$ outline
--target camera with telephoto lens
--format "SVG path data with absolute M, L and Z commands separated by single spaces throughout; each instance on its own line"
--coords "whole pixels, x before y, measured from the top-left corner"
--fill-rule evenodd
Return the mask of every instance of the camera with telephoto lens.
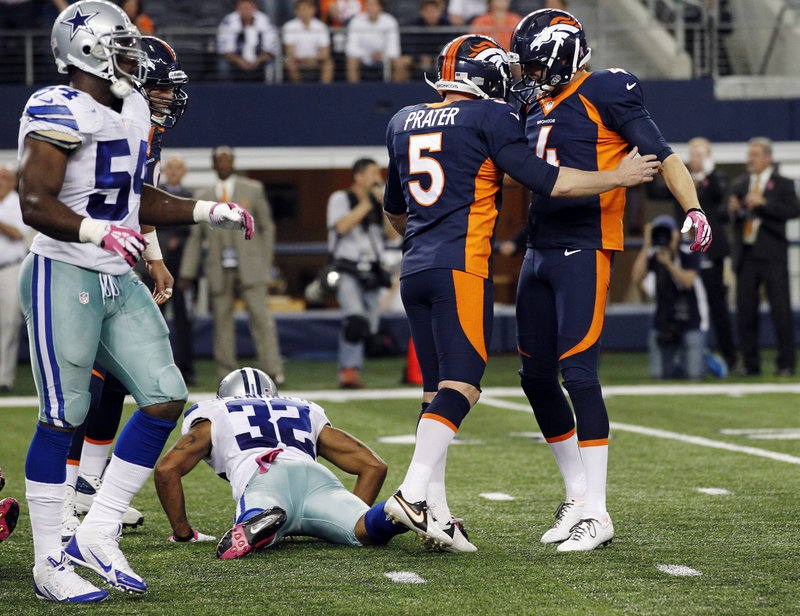
M 666 226 L 653 227 L 651 236 L 652 240 L 652 245 L 656 247 L 667 247 L 671 244 L 672 238 L 672 230 Z

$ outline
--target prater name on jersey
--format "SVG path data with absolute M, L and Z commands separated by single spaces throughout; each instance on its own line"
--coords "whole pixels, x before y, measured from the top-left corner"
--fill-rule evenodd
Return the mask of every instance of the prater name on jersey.
M 411 112 L 406 119 L 403 130 L 413 130 L 428 127 L 439 126 L 454 125 L 455 116 L 459 113 L 459 108 L 453 107 L 452 108 L 445 107 L 428 110 L 423 110 Z

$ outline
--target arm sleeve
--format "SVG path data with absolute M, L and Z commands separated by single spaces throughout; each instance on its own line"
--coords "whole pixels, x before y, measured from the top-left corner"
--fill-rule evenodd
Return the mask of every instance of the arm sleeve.
M 514 179 L 524 185 L 535 193 L 547 196 L 551 194 L 558 177 L 559 169 L 545 162 L 534 154 L 529 148 L 526 142 L 516 142 L 508 143 L 492 158 L 499 168 L 506 172 Z

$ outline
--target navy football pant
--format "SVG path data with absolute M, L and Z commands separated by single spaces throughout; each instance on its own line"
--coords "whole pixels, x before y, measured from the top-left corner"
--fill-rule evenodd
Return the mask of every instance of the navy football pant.
M 528 249 L 525 256 L 519 279 L 516 304 L 518 347 L 522 363 L 521 382 L 545 438 L 550 442 L 565 440 L 574 433 L 576 418 L 579 443 L 583 446 L 607 444 L 609 421 L 600 386 L 598 374 L 599 337 L 603 327 L 605 307 L 611 274 L 612 250 Z M 560 370 L 574 408 L 575 419 L 559 384 L 558 376 Z

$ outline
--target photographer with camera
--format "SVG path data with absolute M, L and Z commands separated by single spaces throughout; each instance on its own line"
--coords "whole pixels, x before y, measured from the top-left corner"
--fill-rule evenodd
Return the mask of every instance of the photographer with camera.
M 705 292 L 698 278 L 700 267 L 700 253 L 693 252 L 686 246 L 680 244 L 680 234 L 673 218 L 662 214 L 645 226 L 643 246 L 634 263 L 632 271 L 633 281 L 655 300 L 656 308 L 648 342 L 650 358 L 649 369 L 651 377 L 663 379 L 678 378 L 701 379 L 705 373 L 705 332 L 707 328 L 707 308 Z
M 363 158 L 356 161 L 352 168 L 352 183 L 349 189 L 337 191 L 330 196 L 327 207 L 328 245 L 334 269 L 339 275 L 335 292 L 344 316 L 339 339 L 338 361 L 339 367 L 338 383 L 341 388 L 363 388 L 360 373 L 364 360 L 366 342 L 378 333 L 380 315 L 379 306 L 380 288 L 392 286 L 391 276 L 381 265 L 386 235 L 392 232 L 383 213 L 383 180 L 377 163 L 373 159 Z

